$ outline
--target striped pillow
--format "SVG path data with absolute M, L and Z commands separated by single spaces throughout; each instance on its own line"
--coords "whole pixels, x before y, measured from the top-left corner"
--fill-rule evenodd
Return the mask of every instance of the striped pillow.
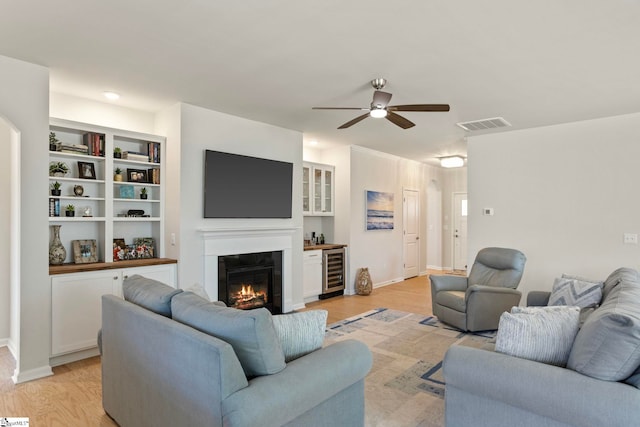
M 592 282 L 571 278 L 564 277 L 555 279 L 552 291 L 547 305 L 552 306 L 564 305 L 571 306 L 577 306 L 582 308 L 591 307 L 595 307 L 601 302 L 603 282 Z
M 273 324 L 283 350 L 285 357 L 285 362 L 289 362 L 321 348 L 324 340 L 328 312 L 325 310 L 312 310 L 310 311 L 302 312 L 272 316 Z
M 543 363 L 565 367 L 579 327 L 579 318 L 580 308 L 573 306 L 553 306 L 551 307 L 513 307 L 510 314 L 506 312 L 501 315 L 496 340 L 495 350 L 498 352 Z

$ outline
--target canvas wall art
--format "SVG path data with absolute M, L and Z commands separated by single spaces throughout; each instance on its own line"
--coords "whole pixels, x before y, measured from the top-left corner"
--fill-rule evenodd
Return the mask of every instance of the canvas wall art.
M 394 228 L 394 194 L 392 193 L 372 191 L 366 190 L 366 230 L 390 230 Z

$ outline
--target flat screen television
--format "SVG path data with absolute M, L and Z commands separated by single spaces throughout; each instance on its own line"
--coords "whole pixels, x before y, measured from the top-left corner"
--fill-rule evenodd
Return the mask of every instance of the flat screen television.
M 204 218 L 292 218 L 292 193 L 293 163 L 246 156 L 209 150 L 205 150 L 204 209 Z

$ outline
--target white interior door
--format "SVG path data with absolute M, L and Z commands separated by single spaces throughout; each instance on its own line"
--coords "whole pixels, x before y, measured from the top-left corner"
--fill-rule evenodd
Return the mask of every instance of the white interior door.
M 408 278 L 417 276 L 419 272 L 419 195 L 418 191 L 412 190 L 403 190 L 403 236 L 404 258 L 404 278 Z
M 454 261 L 453 266 L 454 270 L 467 270 L 467 193 L 454 193 L 454 214 L 453 235 Z

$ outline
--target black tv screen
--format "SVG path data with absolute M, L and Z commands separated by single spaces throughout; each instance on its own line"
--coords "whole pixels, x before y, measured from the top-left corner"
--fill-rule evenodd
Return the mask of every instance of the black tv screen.
M 204 214 L 204 218 L 292 218 L 292 189 L 293 163 L 283 162 L 215 151 L 205 150 Z

